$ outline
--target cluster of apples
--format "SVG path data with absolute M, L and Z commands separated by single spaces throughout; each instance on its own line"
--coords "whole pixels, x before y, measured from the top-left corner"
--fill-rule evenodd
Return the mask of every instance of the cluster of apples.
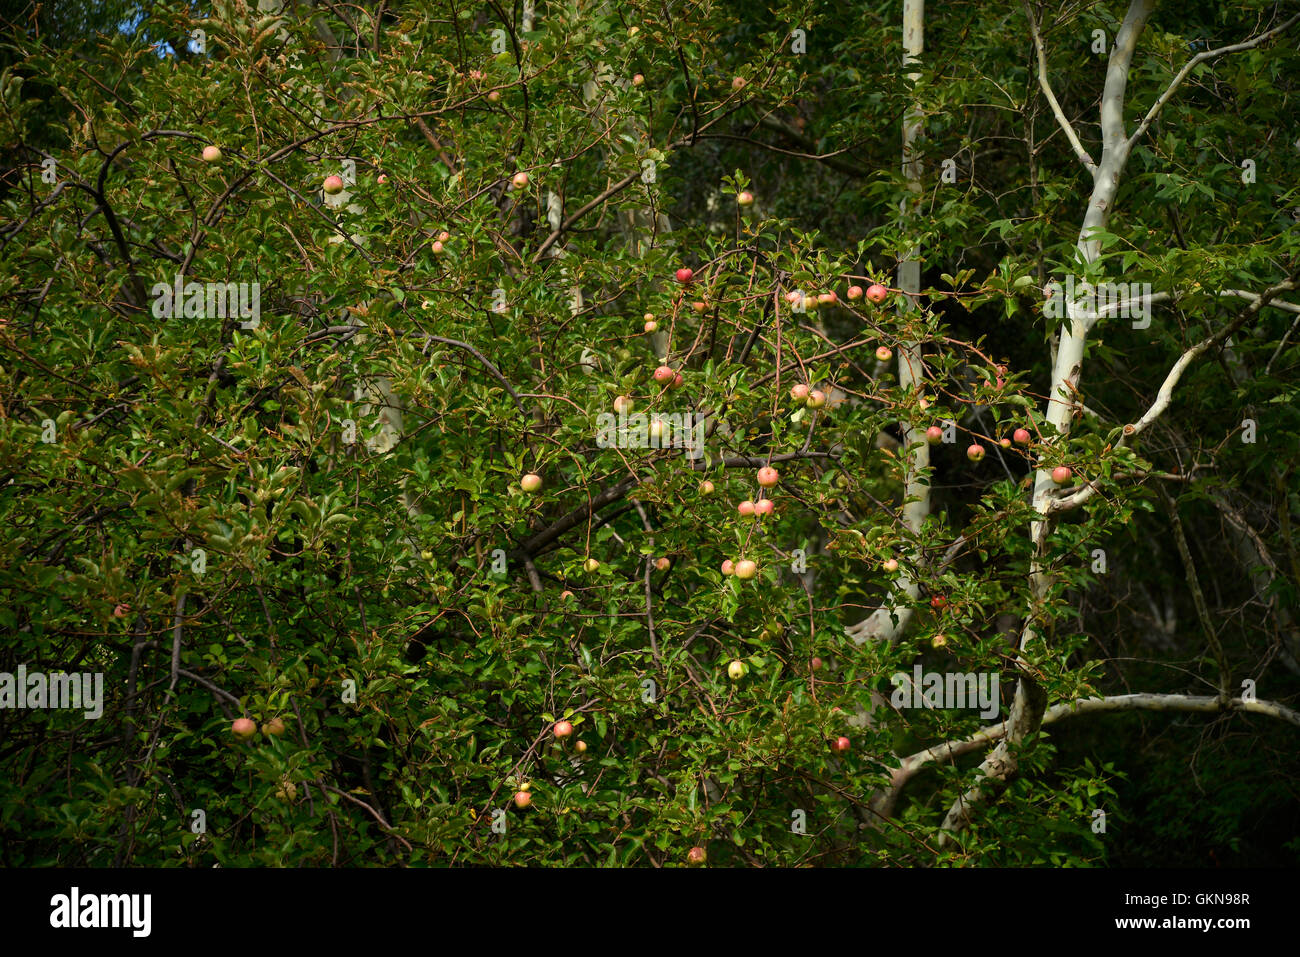
M 234 736 L 242 740 L 246 740 L 254 736 L 258 729 L 257 724 L 252 719 L 245 717 L 235 718 L 232 723 L 231 730 Z M 262 724 L 261 728 L 263 735 L 279 737 L 283 735 L 286 729 L 284 721 L 278 716 Z
M 772 514 L 774 510 L 774 501 L 769 497 L 764 497 L 756 501 L 746 499 L 738 504 L 738 511 L 741 516 L 747 517 L 756 516 L 760 517 Z M 766 490 L 775 487 L 779 481 L 779 474 L 776 469 L 770 466 L 764 466 L 758 470 L 756 478 L 760 487 Z
M 790 394 L 792 399 L 797 402 L 801 402 L 811 409 L 821 409 L 827 404 L 827 397 L 823 391 L 811 389 L 807 384 L 799 383 L 791 387 Z
M 516 807 L 522 810 L 530 806 L 532 802 L 532 797 L 531 793 L 532 785 L 530 781 L 523 781 L 512 798 Z M 574 728 L 571 722 L 567 720 L 561 720 L 554 723 L 551 731 L 558 745 L 573 735 Z M 580 738 L 573 741 L 573 748 L 576 754 L 583 755 L 587 750 L 589 746 Z

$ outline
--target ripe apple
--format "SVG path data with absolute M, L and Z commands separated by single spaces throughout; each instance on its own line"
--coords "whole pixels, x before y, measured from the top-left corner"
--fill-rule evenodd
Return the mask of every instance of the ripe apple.
M 838 736 L 831 744 L 832 751 L 838 754 L 847 753 L 850 749 L 850 741 L 848 737 L 844 736 Z
M 754 200 L 753 194 L 747 191 L 738 192 L 736 199 L 738 205 L 742 207 L 747 207 L 753 204 Z
M 879 361 L 886 362 L 892 358 L 892 351 L 888 346 L 882 345 L 876 349 L 875 355 Z
M 809 386 L 800 382 L 791 388 L 790 393 L 792 399 L 799 402 L 806 401 L 810 392 Z
M 649 437 L 658 440 L 664 436 L 665 426 L 663 420 L 656 416 L 652 420 L 649 424 L 648 433 Z
M 125 603 L 118 603 L 114 608 L 112 613 L 115 618 L 124 618 L 129 613 L 131 605 Z
M 948 602 L 945 596 L 937 595 L 930 599 L 930 604 L 933 609 L 941 610 L 947 606 Z
M 889 558 L 882 563 L 883 570 L 891 574 L 897 571 L 899 566 L 897 560 L 893 558 Z
M 802 293 L 797 290 L 790 290 L 785 297 L 786 301 L 791 304 L 797 304 L 803 297 Z
M 823 660 L 819 657 L 813 657 L 811 660 L 811 667 L 813 671 L 820 670 L 823 666 Z
M 820 294 L 817 297 L 817 301 L 819 305 L 833 305 L 838 301 L 838 297 L 836 293 L 832 291 L 828 291 Z
M 263 733 L 270 736 L 283 736 L 286 727 L 283 720 L 279 716 L 272 718 L 269 722 L 265 722 L 262 727 Z
M 690 849 L 687 856 L 689 863 L 693 865 L 701 865 L 705 863 L 707 859 L 707 855 L 705 849 L 696 845 Z
M 569 590 L 564 590 L 560 596 L 561 601 L 565 601 L 565 602 L 573 600 L 575 596 L 573 592 Z
M 1072 475 L 1072 471 L 1069 467 L 1063 466 L 1058 466 L 1052 470 L 1051 477 L 1053 482 L 1059 485 L 1063 485 L 1070 481 Z
M 666 557 L 661 557 L 655 560 L 655 568 L 660 571 L 665 571 L 669 569 L 671 565 L 671 561 Z
M 658 325 L 656 321 L 652 319 L 645 321 L 643 330 L 647 333 L 652 333 L 657 331 Z
M 732 660 L 728 667 L 728 675 L 733 680 L 740 680 L 745 674 L 747 669 L 744 663 L 739 660 Z
M 322 189 L 326 194 L 335 195 L 343 191 L 344 185 L 342 178 L 337 175 L 330 175 L 325 178 L 322 185 Z
M 882 285 L 878 284 L 873 284 L 867 288 L 865 294 L 867 299 L 877 304 L 884 302 L 888 297 L 889 293 L 888 289 Z
M 1029 444 L 1031 437 L 1030 433 L 1024 428 L 1019 428 L 1014 431 L 1013 437 L 1014 442 L 1021 445 L 1025 445 Z
M 675 373 L 673 380 L 670 384 L 670 388 L 675 390 L 681 388 L 684 383 L 684 379 L 681 373 Z
M 222 153 L 219 147 L 212 145 L 208 145 L 203 148 L 202 153 L 202 160 L 207 163 L 214 164 L 220 162 L 222 158 Z
M 759 485 L 765 488 L 773 487 L 778 484 L 779 478 L 779 474 L 777 470 L 770 466 L 766 466 L 759 469 L 757 473 L 757 480 Z
M 974 443 L 967 448 L 967 457 L 973 462 L 979 462 L 986 456 L 986 450 L 980 443 Z
M 825 406 L 827 402 L 827 397 L 821 390 L 813 390 L 809 395 L 807 401 L 807 408 L 819 409 Z
M 531 795 L 528 791 L 520 790 L 515 793 L 513 800 L 516 807 L 520 809 L 524 809 L 531 805 L 532 799 Z
M 693 278 L 693 272 L 691 269 L 683 267 L 678 269 L 675 274 L 675 278 L 678 283 L 684 285 L 690 283 Z
M 451 237 L 450 233 L 444 230 L 440 232 L 436 238 L 436 240 L 440 242 L 445 243 L 449 241 Z
M 516 190 L 521 190 L 527 187 L 529 183 L 529 178 L 527 173 L 520 171 L 513 176 L 511 182 Z
M 541 487 L 542 483 L 541 476 L 535 473 L 527 473 L 521 480 L 520 485 L 523 490 L 530 493 L 537 491 Z
M 702 301 L 694 301 L 692 304 L 692 308 L 696 313 L 703 314 L 707 309 L 707 304 Z
M 735 565 L 733 561 L 729 559 L 723 561 L 721 569 L 724 576 L 730 576 L 734 574 Z
M 661 365 L 654 370 L 653 377 L 655 381 L 664 384 L 671 382 L 676 374 L 672 368 L 666 365 Z
M 714 492 L 715 486 L 710 480 L 705 480 L 701 482 L 699 490 L 702 495 L 710 495 Z
M 585 741 L 579 739 L 574 742 L 574 749 L 578 754 L 585 753 L 588 747 Z
M 932 445 L 941 443 L 943 436 L 943 429 L 938 426 L 931 426 L 926 429 L 926 438 L 928 443 Z
M 487 101 L 494 103 L 499 102 L 501 98 L 500 92 L 496 90 L 492 90 L 487 95 Z
M 376 178 L 376 182 L 380 185 L 385 185 L 388 181 L 386 174 L 380 173 Z
M 937 634 L 932 637 L 931 641 L 932 647 L 939 649 L 945 647 L 948 643 L 947 637 L 942 634 Z
M 444 244 L 440 241 L 436 240 L 431 243 L 430 250 L 436 255 L 441 255 L 444 250 Z
M 735 76 L 731 82 L 733 90 L 738 91 L 742 89 L 746 86 L 747 82 L 745 78 L 740 76 Z
M 634 403 L 632 399 L 625 395 L 620 395 L 615 398 L 613 405 L 615 412 L 622 413 L 630 413 L 634 407 Z
M 231 727 L 232 733 L 237 737 L 243 739 L 251 738 L 257 732 L 257 726 L 252 720 L 246 717 L 242 717 L 234 720 Z
M 862 298 L 864 294 L 863 287 L 855 284 L 850 286 L 847 291 L 847 298 L 852 301 L 855 301 Z
M 744 500 L 738 504 L 738 511 L 741 516 L 751 516 L 755 514 L 755 503 L 751 500 Z
M 593 558 L 589 558 L 584 561 L 583 569 L 589 573 L 593 573 L 600 568 L 600 562 Z
M 656 317 L 652 312 L 646 312 L 642 318 L 647 322 L 654 321 Z
M 641 86 L 644 82 L 644 76 L 639 73 L 633 76 L 631 81 L 634 86 Z
M 561 739 L 568 737 L 573 733 L 573 726 L 568 720 L 561 720 L 556 722 L 553 728 L 553 733 L 556 738 Z
M 757 572 L 757 564 L 751 560 L 745 559 L 736 563 L 735 568 L 736 577 L 743 580 L 748 580 L 754 578 Z
M 1010 448 L 1012 444 L 1012 439 L 1005 437 L 999 439 L 999 446 L 1005 449 Z
M 754 503 L 754 514 L 761 516 L 771 515 L 774 511 L 774 502 L 770 499 L 764 498 Z

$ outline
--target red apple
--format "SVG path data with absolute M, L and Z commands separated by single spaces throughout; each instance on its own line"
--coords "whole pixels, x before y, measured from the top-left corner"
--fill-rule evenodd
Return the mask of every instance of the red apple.
M 745 559 L 736 563 L 735 570 L 736 577 L 743 580 L 748 580 L 754 578 L 757 572 L 757 566 L 755 562 Z
M 282 736 L 286 728 L 284 721 L 279 716 L 272 718 L 269 722 L 265 722 L 262 727 L 263 733 L 270 736 Z
M 813 657 L 811 660 L 811 667 L 813 671 L 820 670 L 823 666 L 823 660 L 819 657 Z
M 747 191 L 738 192 L 736 199 L 738 206 L 745 207 L 752 205 L 754 201 L 753 194 Z
M 214 145 L 208 145 L 203 148 L 202 153 L 202 160 L 207 163 L 214 164 L 220 162 L 222 155 L 220 148 Z
M 696 312 L 702 314 L 707 311 L 707 304 L 702 301 L 694 301 L 692 304 L 692 309 Z
M 855 284 L 847 288 L 847 298 L 852 301 L 855 301 L 862 298 L 864 294 L 863 287 Z
M 322 189 L 326 194 L 335 195 L 341 192 L 344 188 L 344 184 L 342 178 L 337 175 L 330 175 L 325 178 L 322 185 Z
M 809 395 L 807 401 L 807 408 L 819 409 L 825 406 L 827 402 L 827 397 L 821 390 L 813 390 Z
M 832 751 L 838 754 L 847 753 L 850 749 L 850 741 L 848 737 L 844 736 L 838 736 L 831 744 Z
M 876 349 L 875 355 L 879 361 L 886 362 L 892 358 L 892 351 L 888 346 L 882 345 Z
M 631 81 L 634 86 L 641 86 L 644 82 L 644 76 L 639 73 L 633 76 Z
M 623 414 L 630 413 L 634 407 L 634 403 L 632 399 L 625 395 L 620 395 L 615 398 L 613 405 L 615 412 Z
M 573 733 L 573 726 L 568 720 L 561 720 L 556 722 L 553 728 L 553 733 L 556 738 L 561 739 L 568 737 Z
M 125 603 L 118 603 L 114 608 L 112 613 L 115 618 L 124 618 L 129 613 L 131 605 Z
M 882 563 L 883 570 L 891 574 L 897 571 L 899 566 L 897 560 L 893 558 L 889 558 Z
M 530 806 L 532 800 L 531 795 L 528 791 L 520 790 L 515 793 L 513 800 L 517 808 L 524 809 Z
M 657 331 L 658 325 L 656 321 L 652 319 L 645 321 L 643 330 L 647 333 L 652 333 Z
M 387 183 L 388 179 L 386 174 L 381 173 L 376 177 L 376 181 L 379 185 L 383 185 Z
M 693 278 L 693 272 L 691 269 L 683 267 L 678 269 L 675 274 L 676 281 L 680 284 L 684 285 L 690 283 Z
M 232 733 L 237 737 L 244 739 L 250 738 L 256 733 L 257 729 L 255 722 L 245 716 L 234 720 L 231 727 Z
M 715 486 L 710 480 L 705 480 L 701 482 L 699 490 L 701 495 L 710 495 L 714 492 Z
M 707 855 L 704 848 L 697 846 L 690 849 L 687 856 L 689 863 L 693 865 L 701 865 L 705 863 L 707 859 Z
M 575 596 L 573 592 L 569 590 L 564 590 L 560 596 L 561 601 L 565 601 L 565 602 L 573 600 Z
M 741 516 L 752 516 L 755 512 L 755 503 L 750 500 L 744 500 L 738 504 L 738 511 Z
M 744 88 L 747 82 L 745 77 L 735 76 L 731 82 L 733 90 L 738 91 Z
M 498 102 L 501 98 L 500 92 L 496 90 L 492 90 L 487 95 L 487 101 L 494 103 Z
M 1012 439 L 1005 437 L 999 439 L 999 446 L 1005 449 L 1010 448 L 1012 444 Z
M 1063 485 L 1070 481 L 1072 476 L 1072 471 L 1069 467 L 1063 466 L 1058 466 L 1052 470 L 1051 477 L 1053 482 L 1059 485 Z
M 790 391 L 791 398 L 796 401 L 806 401 L 810 392 L 810 386 L 800 383 L 793 386 Z
M 946 597 L 937 595 L 930 599 L 930 604 L 933 609 L 940 610 L 948 606 L 948 602 Z
M 819 305 L 832 305 L 838 301 L 838 297 L 836 293 L 832 291 L 828 291 L 820 294 L 816 297 Z
M 735 565 L 732 560 L 728 559 L 723 561 L 721 569 L 724 576 L 730 576 L 734 574 Z
M 931 641 L 932 647 L 937 649 L 945 647 L 948 643 L 947 637 L 942 634 L 937 634 L 932 637 Z
M 932 445 L 941 443 L 943 436 L 943 429 L 938 426 L 931 426 L 926 429 L 926 438 L 928 443 Z
M 1027 445 L 1031 440 L 1031 435 L 1025 428 L 1017 428 L 1013 434 L 1013 439 L 1015 443 L 1022 445 Z
M 671 561 L 666 557 L 661 557 L 655 560 L 655 566 L 657 570 L 664 571 L 668 570 L 671 565 Z
M 777 470 L 770 466 L 766 466 L 759 469 L 757 473 L 757 480 L 759 485 L 765 488 L 773 487 L 778 484 L 779 478 L 779 474 Z
M 436 238 L 440 242 L 445 243 L 449 241 L 451 237 L 450 233 L 444 230 L 440 232 Z
M 520 171 L 513 176 L 511 182 L 516 190 L 521 190 L 527 187 L 529 183 L 528 173 Z
M 681 373 L 675 373 L 672 381 L 670 384 L 670 389 L 680 389 L 684 383 L 684 379 Z
M 666 365 L 661 365 L 654 370 L 653 377 L 655 381 L 664 384 L 671 382 L 676 374 L 672 368 Z
M 967 448 L 967 457 L 973 462 L 979 462 L 986 456 L 986 450 L 980 443 L 974 443 Z
M 432 242 L 430 249 L 436 255 L 441 255 L 444 250 L 444 246 L 442 242 L 436 240 Z
M 579 739 L 574 742 L 574 750 L 580 754 L 586 752 L 588 747 L 585 741 Z
M 527 473 L 521 480 L 520 485 L 523 490 L 530 493 L 539 490 L 543 482 L 539 474 L 533 473 Z
M 888 298 L 889 292 L 887 288 L 879 284 L 872 284 L 865 292 L 866 298 L 873 302 L 878 304 L 883 302 Z
M 759 516 L 765 516 L 774 513 L 774 502 L 770 499 L 764 498 L 754 503 L 754 513 Z

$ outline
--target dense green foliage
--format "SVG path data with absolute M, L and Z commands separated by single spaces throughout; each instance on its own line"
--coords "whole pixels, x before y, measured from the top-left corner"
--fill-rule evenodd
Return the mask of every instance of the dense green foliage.
M 520 6 L 423 1 L 258 13 L 242 4 L 126 6 L 119 30 L 66 15 L 62 32 L 11 23 L 0 50 L 4 173 L 0 235 L 0 668 L 104 673 L 105 713 L 0 710 L 0 861 L 9 865 L 678 865 L 699 845 L 717 865 L 1296 863 L 1296 726 L 1257 714 L 1100 714 L 1070 718 L 1026 739 L 1016 780 L 947 848 L 937 842 L 945 811 L 973 782 L 984 747 L 915 775 L 886 814 L 874 799 L 902 757 L 990 725 L 974 709 L 892 710 L 890 676 L 913 670 L 1001 674 L 1002 720 L 1022 674 L 1053 703 L 1128 691 L 1214 695 L 1221 665 L 1272 702 L 1296 697 L 1300 573 L 1296 314 L 1270 307 L 1189 366 L 1169 410 L 1131 446 L 1119 442 L 1180 355 L 1249 305 L 1219 290 L 1261 291 L 1298 273 L 1297 32 L 1197 67 L 1133 151 L 1098 263 L 1084 270 L 1073 259 L 1090 183 L 1042 96 L 1025 8 L 995 3 L 931 4 L 917 82 L 901 67 L 901 3 L 678 3 L 539 3 L 529 31 Z M 1070 271 L 1168 292 L 1146 328 L 1104 321 L 1089 342 L 1074 430 L 1058 438 L 1045 419 L 1057 322 L 1044 313 L 1042 286 Z M 1131 130 L 1195 50 L 1246 39 L 1277 24 L 1272 3 L 1159 7 L 1138 44 L 1127 91 Z M 1035 6 L 1057 95 L 1093 156 L 1106 58 L 1090 50 L 1095 29 L 1113 40 L 1123 5 Z M 643 413 L 708 413 L 706 451 L 602 446 L 600 416 L 623 394 Z M 1061 464 L 1099 493 L 1052 524 L 1041 559 L 1054 580 L 1045 601 L 1030 589 L 1033 469 Z M 260 320 L 156 313 L 154 285 L 260 282 Z M 901 517 L 907 451 L 898 422 L 956 424 L 956 443 L 932 446 L 930 518 L 915 531 Z M 889 558 L 921 585 L 911 625 L 897 641 L 856 643 L 847 632 L 890 594 Z M 924 120 L 919 199 L 900 174 L 901 119 L 914 102 Z M 769 458 L 781 473 L 771 517 L 739 516 Z M 924 391 L 901 388 L 896 359 L 911 342 L 925 354 Z M 893 270 L 918 247 L 925 293 L 909 306 Z M 237 741 L 230 722 L 243 714 L 288 730 Z M 837 291 L 838 303 L 797 313 L 787 291 Z M 884 305 L 845 300 L 852 282 L 895 290 Z M 822 411 L 790 400 L 797 382 L 832 394 Z M 754 580 L 723 575 L 724 559 L 757 561 Z M 684 378 L 675 390 L 651 378 L 663 360 Z M 1030 447 L 996 445 L 1019 426 L 1034 434 Z M 334 173 L 350 179 L 337 199 L 320 188 Z M 1015 653 L 1027 619 L 1043 638 Z M 202 50 L 172 41 L 202 29 Z M 531 780 L 531 807 L 510 801 Z

